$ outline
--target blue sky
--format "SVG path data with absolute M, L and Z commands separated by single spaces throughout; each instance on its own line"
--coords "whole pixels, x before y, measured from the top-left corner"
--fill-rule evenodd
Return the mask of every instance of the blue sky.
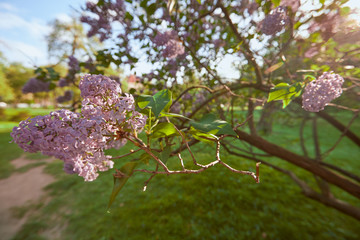
M 47 49 L 44 37 L 50 30 L 47 24 L 56 18 L 64 20 L 69 19 L 69 16 L 74 12 L 73 8 L 78 9 L 85 4 L 85 0 L 63 0 L 59 1 L 51 0 L 0 0 L 0 49 L 9 61 L 18 61 L 22 62 L 28 66 L 39 65 L 47 63 Z
M 81 6 L 85 5 L 86 0 L 0 0 L 0 51 L 4 53 L 5 57 L 10 61 L 16 61 L 21 62 L 27 66 L 41 65 L 48 63 L 46 43 L 44 37 L 50 30 L 47 24 L 55 19 L 68 20 L 71 15 L 75 13 L 75 9 L 79 10 Z M 353 8 L 360 8 L 360 0 L 350 0 L 347 5 Z M 231 59 L 221 63 L 224 72 L 228 73 L 231 63 Z M 145 69 L 144 65 L 139 69 Z M 360 22 L 360 15 L 357 16 Z M 228 76 L 232 78 L 237 76 Z M 148 65 L 146 70 L 149 70 Z

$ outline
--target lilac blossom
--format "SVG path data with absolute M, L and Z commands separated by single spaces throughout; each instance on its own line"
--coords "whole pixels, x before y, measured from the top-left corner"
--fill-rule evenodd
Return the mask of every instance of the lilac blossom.
M 176 32 L 172 30 L 173 31 L 168 31 L 164 33 L 162 33 L 158 32 L 157 34 L 152 40 L 155 45 L 164 47 L 163 52 L 162 50 L 162 55 L 166 58 L 172 59 L 178 57 L 176 56 L 184 54 L 185 50 L 185 49 L 181 41 L 179 40 Z
M 115 21 L 122 21 L 126 13 L 125 5 L 123 0 L 117 0 L 114 2 L 108 1 L 104 1 L 102 5 L 98 5 L 89 1 L 86 4 L 85 10 L 90 12 L 95 15 L 95 17 L 85 16 L 85 15 L 80 18 L 80 21 L 86 23 L 90 25 L 90 29 L 87 35 L 91 37 L 97 34 L 100 36 L 100 40 L 101 42 L 111 37 L 112 33 L 112 28 L 111 23 Z
M 171 112 L 173 113 L 180 114 L 181 109 L 181 105 L 178 101 L 174 103 L 171 107 Z
M 58 86 L 60 87 L 64 87 L 69 85 L 69 83 L 68 79 L 64 78 L 61 78 L 58 82 Z
M 308 29 L 310 33 L 312 33 L 318 31 L 320 32 L 322 38 L 326 41 L 328 40 L 336 34 L 341 28 L 341 27 L 345 20 L 339 13 L 335 12 L 331 12 L 328 14 L 323 14 L 323 15 L 319 17 L 314 19 L 316 21 L 311 22 L 309 27 Z
M 320 47 L 314 46 L 310 48 L 304 53 L 305 58 L 306 57 L 307 58 L 311 58 L 315 56 L 319 53 L 319 48 Z
M 21 147 L 24 151 L 31 152 L 40 152 L 46 155 L 53 156 L 64 161 L 64 171 L 71 174 L 75 173 L 83 177 L 85 181 L 92 181 L 96 179 L 98 175 L 98 171 L 105 171 L 113 167 L 113 163 L 110 156 L 105 155 L 104 150 L 110 148 L 123 146 L 126 142 L 126 137 L 136 132 L 141 132 L 146 123 L 146 117 L 135 110 L 135 102 L 133 96 L 129 94 L 121 95 L 120 84 L 109 78 L 101 75 L 86 75 L 82 77 L 80 84 L 81 96 L 83 97 L 81 113 L 75 113 L 68 110 L 60 110 L 53 112 L 45 116 L 39 116 L 20 122 L 19 127 L 14 127 L 11 134 L 13 141 Z M 71 93 L 67 93 L 64 95 L 71 95 Z
M 69 56 L 68 59 L 69 60 L 68 65 L 71 71 L 77 72 L 80 71 L 79 62 L 74 56 Z
M 165 48 L 162 53 L 162 54 L 165 58 L 169 58 L 170 59 L 175 58 L 179 55 L 180 55 L 184 54 L 185 50 L 183 44 L 179 41 L 175 40 L 171 40 L 166 43 Z
M 273 35 L 279 32 L 284 29 L 284 27 L 288 24 L 289 20 L 289 19 L 286 13 L 286 8 L 281 6 L 272 10 L 265 18 L 262 25 L 262 32 L 267 35 Z
M 301 1 L 299 0 L 282 0 L 280 6 L 288 7 L 292 9 L 293 12 L 297 12 L 301 4 Z
M 156 36 L 152 39 L 153 43 L 157 45 L 158 46 L 162 46 L 164 45 L 171 40 L 176 39 L 177 39 L 177 35 L 175 31 L 171 30 L 173 31 L 168 31 L 164 33 L 158 32 Z
M 59 96 L 56 100 L 59 104 L 60 103 L 66 102 L 72 100 L 73 96 L 73 91 L 69 90 L 67 90 L 64 94 L 63 96 Z
M 82 114 L 86 117 L 90 118 L 96 116 L 97 119 L 104 121 L 104 126 L 107 130 L 109 134 L 119 134 L 128 133 L 134 131 L 141 131 L 146 123 L 146 117 L 136 111 L 135 110 L 135 100 L 131 94 L 125 94 L 125 96 L 121 96 L 121 91 L 120 84 L 110 78 L 100 75 L 90 75 L 88 74 L 83 76 L 80 82 L 79 87 L 81 91 L 81 95 L 84 99 L 82 102 Z
M 39 116 L 20 122 L 19 128 L 15 126 L 11 134 L 14 142 L 18 144 L 21 148 L 28 152 L 40 152 L 46 155 L 53 156 L 64 161 L 65 168 L 70 172 L 69 165 L 73 167 L 72 171 L 80 176 L 84 177 L 85 181 L 93 181 L 98 175 L 97 171 L 106 171 L 114 165 L 109 156 L 105 156 L 103 149 L 106 143 L 106 139 L 101 133 L 101 127 L 97 121 L 89 119 L 81 118 L 80 114 L 72 112 L 68 110 L 59 110 L 44 116 Z
M 41 80 L 37 78 L 33 78 L 29 79 L 27 83 L 26 83 L 22 89 L 22 92 L 26 94 L 27 93 L 47 92 L 50 91 L 49 86 L 50 86 L 50 82 L 46 82 Z
M 250 3 L 247 7 L 248 12 L 251 16 L 259 7 L 258 3 L 254 2 Z
M 324 72 L 319 78 L 311 82 L 306 85 L 304 93 L 302 96 L 302 102 L 303 108 L 307 111 L 314 112 L 318 112 L 324 109 L 324 107 L 334 99 L 339 97 L 342 93 L 342 84 L 344 83 L 344 79 L 340 75 L 329 72 Z
M 96 67 L 92 59 L 93 58 L 88 57 L 90 58 L 85 62 L 84 67 L 84 68 L 88 69 L 89 72 L 94 72 L 96 69 Z

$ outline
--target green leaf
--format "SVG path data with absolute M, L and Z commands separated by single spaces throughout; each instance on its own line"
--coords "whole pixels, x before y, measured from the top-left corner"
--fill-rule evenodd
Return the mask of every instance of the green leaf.
M 128 12 L 126 12 L 125 17 L 125 19 L 127 19 L 131 21 L 135 18 Z
M 39 74 L 43 72 L 43 69 L 40 67 L 38 67 L 38 68 L 34 70 L 35 75 L 36 74 Z
M 55 83 L 51 82 L 50 83 L 49 88 L 50 90 L 54 90 L 57 86 Z
M 207 133 L 216 134 L 226 134 L 236 136 L 236 134 L 233 130 L 230 124 L 223 120 L 216 119 L 215 115 L 211 114 L 206 114 L 199 122 L 191 121 L 190 123 L 194 128 Z
M 297 83 L 290 85 L 287 83 L 280 83 L 270 90 L 270 91 L 267 102 L 282 100 L 283 104 L 283 108 L 285 108 L 291 101 L 293 99 L 299 96 L 300 96 L 301 92 L 302 92 L 303 84 L 301 83 Z
M 109 209 L 114 201 L 116 197 L 122 188 L 133 173 L 135 168 L 138 163 L 138 161 L 133 161 L 127 163 L 120 168 L 120 172 L 124 174 L 124 176 L 120 178 L 114 176 L 114 184 L 113 188 L 109 201 L 108 206 L 107 208 Z
M 303 76 L 303 77 L 305 81 L 307 80 L 312 81 L 316 79 L 316 77 L 312 75 L 308 74 L 306 75 Z
M 140 95 L 137 99 L 138 106 L 142 109 L 147 108 L 151 108 L 153 113 L 154 113 L 155 117 L 158 117 L 160 113 L 164 110 L 167 111 L 171 105 L 172 101 L 172 92 L 167 89 L 165 89 L 160 91 L 153 96 L 145 95 Z
M 280 0 L 271 0 L 275 7 L 278 7 L 280 4 Z
M 140 5 L 142 8 L 146 8 L 147 6 L 147 4 L 148 0 L 145 0 L 141 1 Z
M 162 123 L 160 123 L 154 127 L 153 132 L 151 136 L 151 138 L 158 138 L 170 136 L 178 134 L 178 133 L 175 127 L 172 123 L 164 122 Z
M 351 8 L 346 6 L 346 7 L 341 8 L 340 12 L 341 16 L 346 16 L 351 12 Z
M 103 0 L 99 0 L 97 4 L 97 6 L 101 6 L 100 7 L 104 5 L 105 1 Z
M 151 156 L 147 153 L 146 152 L 144 153 L 140 156 L 139 161 L 141 161 L 145 163 L 146 164 L 148 164 L 150 159 L 151 159 Z
M 193 120 L 189 118 L 180 114 L 172 113 L 167 113 L 161 112 L 159 117 L 174 117 L 183 118 L 189 120 Z
M 160 156 L 161 161 L 166 164 L 166 163 L 168 160 L 170 156 L 171 152 L 171 147 L 170 145 L 166 145 L 166 146 L 161 153 Z
M 154 3 L 150 5 L 146 8 L 146 13 L 150 16 L 154 14 L 157 9 L 157 5 Z
M 193 127 L 192 126 L 188 132 L 189 133 L 196 139 L 202 142 L 209 143 L 209 144 L 213 144 L 214 143 L 212 142 L 217 140 L 217 137 L 215 135 L 207 133 L 202 132 L 198 130 Z M 213 141 L 209 140 L 212 139 L 213 139 Z
M 268 74 L 278 69 L 285 63 L 282 62 L 280 62 L 276 64 L 271 66 L 272 67 L 267 68 L 264 72 L 266 74 Z

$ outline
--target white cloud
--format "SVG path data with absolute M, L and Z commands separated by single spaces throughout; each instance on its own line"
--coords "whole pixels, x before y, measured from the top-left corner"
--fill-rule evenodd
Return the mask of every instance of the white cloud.
M 42 65 L 47 63 L 47 54 L 46 49 L 41 49 L 41 47 L 36 46 L 32 45 L 19 41 L 15 41 L 2 38 L 0 38 L 0 46 L 7 59 L 11 62 L 15 61 L 24 63 L 27 66 Z
M 48 26 L 40 20 L 36 19 L 26 20 L 17 15 L 13 13 L 5 12 L 0 12 L 0 29 L 10 30 L 14 29 L 19 30 L 30 33 L 32 37 L 34 37 L 38 39 L 41 38 L 50 31 L 50 27 Z

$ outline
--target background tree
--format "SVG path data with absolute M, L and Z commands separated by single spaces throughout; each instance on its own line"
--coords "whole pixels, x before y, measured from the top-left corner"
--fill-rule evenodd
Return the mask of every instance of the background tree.
M 79 58 L 85 58 L 85 56 L 92 56 L 101 45 L 97 37 L 88 38 L 84 30 L 83 26 L 76 17 L 73 16 L 69 22 L 61 21 L 57 19 L 49 24 L 52 30 L 46 37 L 48 48 L 48 55 L 50 59 L 55 57 L 56 61 L 63 60 L 70 56 L 73 56 Z
M 7 62 L 5 58 L 1 58 L 0 63 L 0 69 L 2 77 L 0 79 L 2 82 L 2 90 L 1 88 L 2 94 L 0 95 L 4 96 L 4 101 L 10 101 L 19 102 L 23 99 L 23 95 L 21 90 L 26 82 L 32 75 L 33 69 L 25 67 L 20 63 L 15 62 L 11 63 Z
M 148 139 L 155 135 L 159 139 L 158 152 L 167 152 L 167 158 L 179 154 L 202 141 L 216 141 L 217 160 L 211 164 L 222 164 L 230 169 L 232 168 L 220 160 L 220 143 L 229 154 L 253 161 L 260 162 L 288 176 L 300 187 L 304 195 L 360 220 L 360 209 L 344 193 L 350 194 L 359 201 L 360 197 L 359 177 L 350 170 L 325 161 L 331 158 L 331 153 L 345 137 L 351 140 L 354 147 L 360 146 L 360 138 L 351 129 L 351 125 L 359 115 L 358 90 L 360 75 L 358 70 L 359 44 L 357 40 L 338 45 L 336 33 L 355 37 L 360 28 L 347 19 L 350 10 L 343 6 L 344 0 L 320 1 L 318 6 L 304 7 L 307 1 L 264 1 L 235 1 L 217 0 L 204 2 L 195 0 L 179 1 L 108 1 L 102 0 L 95 3 L 87 1 L 81 21 L 90 25 L 88 36 L 98 36 L 100 40 L 114 44 L 97 52 L 91 73 L 100 73 L 99 67 L 127 65 L 132 66 L 141 60 L 144 53 L 146 61 L 154 64 L 153 72 L 143 75 L 143 84 L 163 90 L 153 96 L 139 96 L 137 100 L 138 106 L 149 119 L 145 127 Z M 109 135 L 119 140 L 124 137 L 146 152 L 148 158 L 155 160 L 156 170 L 136 169 L 134 163 L 125 164 L 115 175 L 115 185 L 110 204 L 130 175 L 136 170 L 151 174 L 144 187 L 157 174 L 197 173 L 213 166 L 194 163 L 199 169 L 168 170 L 163 155 L 156 156 L 149 140 L 146 144 L 136 137 L 134 132 L 128 134 Z M 297 149 L 286 148 L 276 142 L 272 142 L 270 137 L 257 130 L 259 113 L 276 121 L 294 125 L 299 133 Z M 331 148 L 324 149 L 319 141 L 321 130 L 317 125 L 320 118 L 340 131 Z M 239 78 L 229 79 L 219 74 L 216 67 L 220 60 L 230 56 L 237 64 Z M 307 173 L 306 177 L 282 167 L 279 163 L 272 163 L 272 156 L 297 166 Z M 184 117 L 167 119 L 179 100 L 183 109 Z M 78 73 L 87 66 L 70 58 L 71 75 Z M 345 124 L 335 118 L 337 112 L 352 115 Z M 311 130 L 312 150 L 306 148 L 305 130 Z M 179 147 L 175 148 L 169 139 L 174 139 L 176 134 L 181 138 Z M 235 106 L 241 106 L 247 113 L 236 116 Z M 278 100 L 284 109 L 268 113 L 271 104 L 280 109 Z M 223 122 L 207 114 L 214 114 L 231 123 L 231 127 Z M 178 96 L 172 103 L 169 89 L 176 91 Z M 245 172 L 259 182 L 258 173 Z M 190 93 L 193 97 L 188 105 L 185 95 Z M 161 109 L 157 109 L 159 101 L 167 102 Z M 170 126 L 171 131 L 162 132 L 162 126 Z M 162 116 L 167 120 L 154 127 Z M 199 79 L 201 85 L 191 83 L 194 78 Z M 332 185 L 340 188 L 343 192 L 333 191 Z M 74 85 L 78 83 L 78 78 L 71 78 Z M 225 131 L 218 126 L 226 127 L 229 131 Z M 48 78 L 56 83 L 57 78 Z M 220 137 L 214 137 L 214 130 Z M 170 101 L 171 106 L 165 108 Z

